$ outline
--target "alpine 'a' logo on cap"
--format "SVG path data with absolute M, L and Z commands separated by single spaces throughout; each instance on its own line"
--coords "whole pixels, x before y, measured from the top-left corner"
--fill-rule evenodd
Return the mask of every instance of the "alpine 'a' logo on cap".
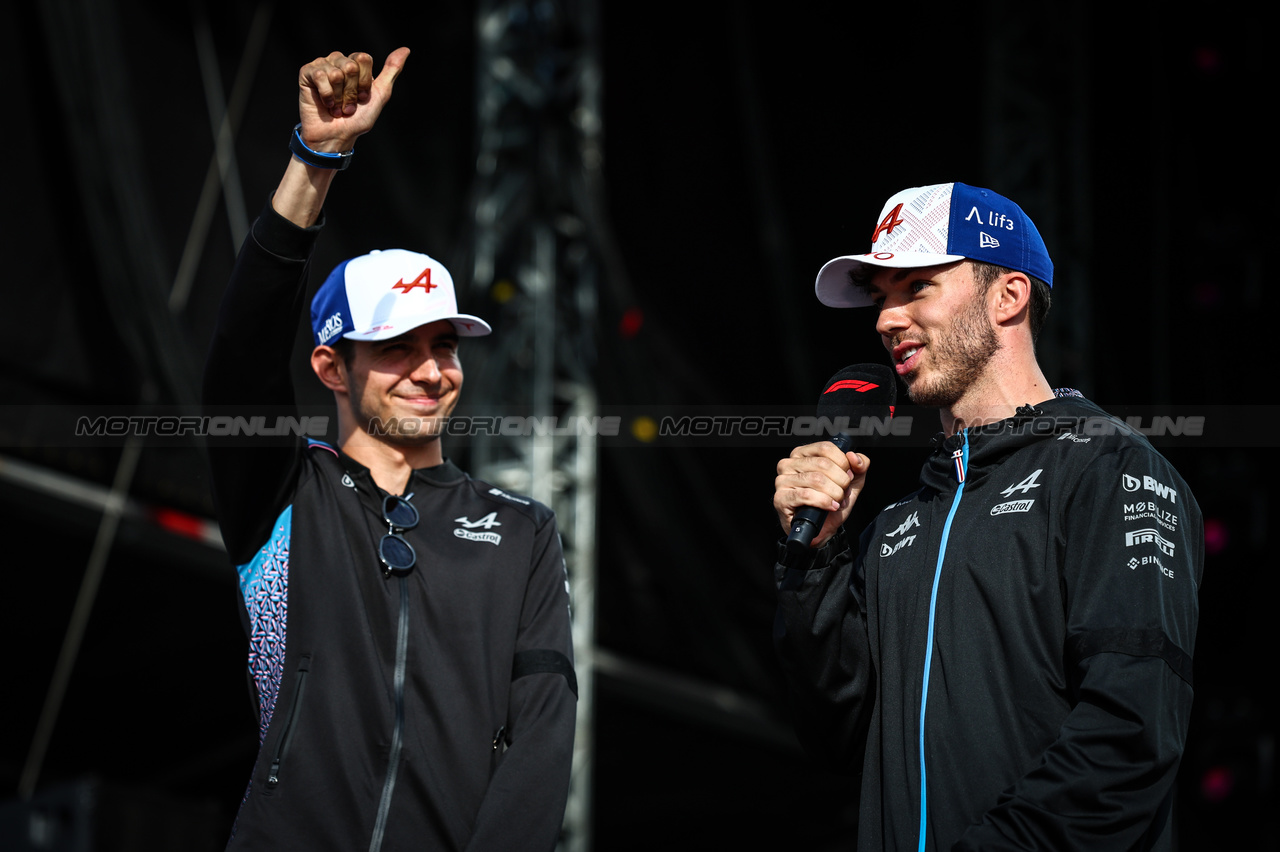
M 884 218 L 875 229 L 871 240 L 873 245 L 882 234 L 891 234 L 894 228 L 905 223 L 899 215 L 903 207 L 903 203 L 898 203 Z
M 414 287 L 422 287 L 428 293 L 438 285 L 431 283 L 431 269 L 428 267 L 421 272 L 418 277 L 411 282 L 406 283 L 402 277 L 396 284 L 392 285 L 391 289 L 400 289 L 402 293 L 408 294 Z
M 854 379 L 846 379 L 833 384 L 824 391 L 824 394 L 846 389 L 850 389 L 860 392 L 867 392 L 880 386 L 872 382 Z

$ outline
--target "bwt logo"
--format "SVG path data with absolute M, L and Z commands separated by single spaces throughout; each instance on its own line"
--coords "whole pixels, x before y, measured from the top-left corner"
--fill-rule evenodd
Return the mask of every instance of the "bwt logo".
M 882 558 L 891 556 L 903 548 L 912 545 L 916 537 L 914 534 L 903 539 L 891 547 L 888 543 L 882 543 L 881 554 Z
M 1126 532 L 1126 546 L 1132 546 L 1151 543 L 1155 544 L 1161 552 L 1169 556 L 1173 556 L 1175 551 L 1175 545 L 1162 537 L 1157 530 L 1149 528 L 1140 530 Z
M 1150 476 L 1144 476 L 1140 479 L 1128 474 L 1122 474 L 1122 485 L 1125 491 L 1132 492 L 1142 489 L 1153 492 L 1159 496 L 1177 504 L 1177 494 L 1176 490 L 1159 482 Z

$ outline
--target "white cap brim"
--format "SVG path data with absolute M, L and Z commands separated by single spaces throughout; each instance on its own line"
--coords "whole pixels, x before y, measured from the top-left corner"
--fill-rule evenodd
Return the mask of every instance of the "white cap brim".
M 849 273 L 865 265 L 892 268 L 915 268 L 942 265 L 965 259 L 963 255 L 953 255 L 924 252 L 877 252 L 859 255 L 838 257 L 829 261 L 820 269 L 815 284 L 815 292 L 820 302 L 831 307 L 843 308 L 871 306 L 873 302 L 867 293 L 850 282 Z
M 492 329 L 485 321 L 473 315 L 453 314 L 444 316 L 432 315 L 420 315 L 412 317 L 398 318 L 392 324 L 380 326 L 372 331 L 364 332 L 352 332 L 342 336 L 346 339 L 365 341 L 375 341 L 388 339 L 408 332 L 423 325 L 442 320 L 451 321 L 460 337 L 474 337 L 485 336 L 491 333 Z

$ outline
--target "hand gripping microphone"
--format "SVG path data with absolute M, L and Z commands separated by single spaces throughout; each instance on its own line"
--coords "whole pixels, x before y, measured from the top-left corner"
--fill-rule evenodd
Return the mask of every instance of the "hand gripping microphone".
M 864 416 L 885 419 L 892 418 L 896 396 L 896 380 L 894 374 L 886 364 L 857 364 L 842 369 L 828 380 L 817 404 L 817 414 L 819 418 L 847 417 L 850 424 L 857 424 Z M 786 546 L 787 556 L 793 558 L 807 550 L 826 519 L 827 511 L 806 505 L 798 509 L 794 515 Z M 851 436 L 842 432 L 831 439 L 842 452 L 849 452 L 854 441 Z

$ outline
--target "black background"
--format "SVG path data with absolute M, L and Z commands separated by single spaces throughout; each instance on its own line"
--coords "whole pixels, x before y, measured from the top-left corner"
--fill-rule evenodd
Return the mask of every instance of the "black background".
M 611 234 L 626 277 L 600 294 L 597 379 L 601 402 L 635 411 L 693 404 L 811 404 L 821 381 L 844 364 L 884 358 L 866 316 L 823 308 L 812 296 L 813 273 L 831 256 L 862 250 L 884 198 L 906 186 L 958 180 L 1022 196 L 996 181 L 1024 154 L 1040 192 L 1024 203 L 1058 263 L 1056 305 L 1040 349 L 1051 383 L 1076 387 L 1106 407 L 1147 406 L 1184 413 L 1222 405 L 1239 427 L 1166 449 L 1194 490 L 1214 534 L 1202 589 L 1194 719 L 1179 784 L 1177 822 L 1183 848 L 1276 847 L 1271 617 L 1276 587 L 1268 538 L 1276 460 L 1268 430 L 1270 313 L 1264 280 L 1276 192 L 1263 157 L 1270 74 L 1262 32 L 1228 3 L 1181 15 L 1162 4 L 804 4 L 601 4 L 606 215 L 591 226 Z M 27 5 L 16 11 L 6 144 L 8 248 L 3 455 L 109 486 L 120 448 L 85 446 L 39 431 L 49 406 L 141 404 L 150 382 L 162 403 L 194 400 L 200 363 L 235 248 L 220 202 L 186 308 L 174 321 L 160 308 L 175 274 L 213 148 L 193 29 L 207 18 L 224 89 L 229 90 L 257 7 L 241 0 L 214 5 L 121 1 Z M 772 471 L 784 447 L 603 447 L 599 493 L 599 643 L 614 655 L 750 699 L 772 725 L 735 726 L 728 715 L 662 701 L 618 678 L 601 677 L 596 719 L 595 834 L 598 849 L 690 848 L 773 842 L 800 849 L 840 848 L 856 815 L 845 780 L 817 771 L 784 735 L 785 713 L 771 653 Z M 87 777 L 197 805 L 218 848 L 242 794 L 255 748 L 233 574 L 221 553 L 130 518 L 122 525 L 41 777 L 42 790 Z M 475 155 L 475 11 L 469 4 L 359 5 L 318 2 L 275 6 L 235 147 L 246 212 L 254 216 L 286 164 L 298 66 L 329 49 L 370 51 L 378 62 L 401 43 L 414 50 L 385 115 L 331 193 L 316 269 L 374 248 L 406 245 L 455 261 L 464 258 Z M 0 488 L 8 574 L 0 629 L 9 652 L 0 745 L 0 783 L 13 794 L 97 527 L 98 515 L 7 480 Z M 146 448 L 131 494 L 145 504 L 211 517 L 199 448 Z M 922 453 L 915 447 L 883 450 L 870 502 L 880 506 L 909 489 Z M 1005 126 L 992 110 L 994 79 L 1022 81 L 1028 129 Z M 300 360 L 307 343 L 299 334 L 300 397 L 324 400 Z M 142 244 L 147 262 L 122 268 L 117 252 Z M 1206 795 L 1206 777 L 1234 779 L 1223 796 Z M 638 334 L 619 332 L 627 310 L 644 317 Z M 475 297 L 464 306 L 483 316 L 496 308 Z

